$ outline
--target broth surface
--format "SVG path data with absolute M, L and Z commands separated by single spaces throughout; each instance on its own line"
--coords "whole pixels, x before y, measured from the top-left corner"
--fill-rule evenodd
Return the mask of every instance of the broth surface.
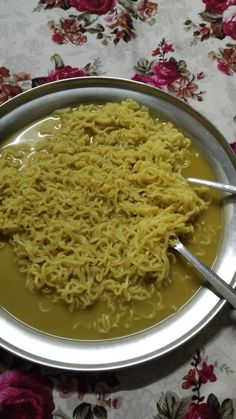
M 26 289 L 24 277 L 18 270 L 13 252 L 7 243 L 0 251 L 0 305 L 21 321 L 33 327 L 48 333 L 60 336 L 77 339 L 97 339 L 112 338 L 134 333 L 152 326 L 167 318 L 178 310 L 195 294 L 202 284 L 202 279 L 181 257 L 177 256 L 177 263 L 171 266 L 171 273 L 172 283 L 163 285 L 161 291 L 165 307 L 152 318 L 151 307 L 146 301 L 132 303 L 138 311 L 143 313 L 145 317 L 129 324 L 129 312 L 122 327 L 114 327 L 109 333 L 104 335 L 97 331 L 96 325 L 99 318 L 106 315 L 106 307 L 100 302 L 91 307 L 71 313 L 66 308 L 63 304 L 51 302 L 45 295 L 32 294 Z M 199 217 L 194 243 L 187 243 L 188 248 L 210 267 L 213 263 L 216 257 L 219 243 L 222 219 L 221 208 L 219 196 L 215 191 L 209 191 L 212 201 L 210 208 Z M 33 143 L 43 137 L 40 133 L 41 128 L 47 126 L 58 126 L 57 118 L 49 117 L 31 126 L 5 141 L 3 146 L 24 142 Z M 199 177 L 210 180 L 214 180 L 214 174 L 202 154 L 192 145 L 190 151 L 191 166 L 185 170 L 184 175 L 188 177 Z M 207 243 L 209 231 L 204 227 L 211 228 L 212 238 L 211 243 Z M 150 301 L 155 302 L 155 294 Z

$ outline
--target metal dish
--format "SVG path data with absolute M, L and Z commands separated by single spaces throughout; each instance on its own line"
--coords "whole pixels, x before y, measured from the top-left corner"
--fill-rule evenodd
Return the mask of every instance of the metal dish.
M 214 317 L 225 303 L 207 288 L 202 288 L 179 312 L 157 325 L 145 331 L 121 338 L 98 341 L 79 341 L 53 336 L 39 331 L 24 324 L 1 307 L 0 312 L 0 328 L 1 332 L 0 343 L 3 347 L 24 358 L 43 364 L 68 369 L 87 370 L 101 370 L 118 368 L 136 364 L 162 355 L 176 348 L 201 330 Z M 16 97 L 0 107 L 1 126 L 0 131 L 2 141 L 37 120 L 52 113 L 56 109 L 88 103 L 104 103 L 110 101 L 119 101 L 130 98 L 149 107 L 152 113 L 157 115 L 166 120 L 171 121 L 187 133 L 204 153 L 215 173 L 217 180 L 224 183 L 235 183 L 235 176 L 236 160 L 226 141 L 210 122 L 190 107 L 169 94 L 146 85 L 127 80 L 97 77 L 85 77 L 85 78 L 65 80 L 38 87 Z M 217 259 L 213 269 L 233 287 L 236 280 L 235 274 L 236 244 L 236 213 L 235 198 L 231 197 L 224 205 L 224 221 L 222 239 Z

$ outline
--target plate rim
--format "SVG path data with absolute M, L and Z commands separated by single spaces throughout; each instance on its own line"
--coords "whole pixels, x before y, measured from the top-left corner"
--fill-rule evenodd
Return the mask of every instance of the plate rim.
M 175 105 L 191 116 L 211 131 L 223 148 L 236 170 L 236 158 L 228 142 L 218 129 L 204 116 L 193 108 L 174 96 L 162 90 L 131 80 L 121 78 L 92 76 L 87 77 L 74 78 L 63 80 L 53 82 L 36 87 L 26 91 L 11 99 L 0 106 L 0 116 L 4 117 L 22 105 L 28 104 L 38 98 L 59 92 L 65 91 L 69 88 L 77 89 L 82 87 L 97 87 L 96 84 L 100 87 L 109 86 L 129 90 L 132 85 L 132 90 L 156 97 L 161 98 Z M 215 296 L 212 301 L 213 306 L 208 315 L 192 328 L 186 336 L 184 334 L 180 341 L 173 343 L 167 348 L 159 351 L 158 355 L 156 351 L 152 351 L 141 356 L 130 358 L 122 361 L 118 358 L 117 362 L 82 364 L 75 364 L 68 362 L 50 359 L 34 354 L 34 355 L 8 342 L 1 337 L 0 342 L 2 346 L 14 353 L 32 361 L 46 365 L 66 369 L 85 370 L 83 371 L 96 370 L 105 370 L 125 367 L 141 363 L 163 355 L 178 347 L 194 336 L 207 325 L 226 303 Z M 14 323 L 13 316 L 7 313 L 5 309 L 0 308 L 0 326 L 2 322 L 2 327 L 11 327 Z M 131 336 L 132 340 L 134 336 L 146 335 L 153 327 L 143 331 L 139 332 Z M 128 337 L 111 339 L 112 342 L 123 341 Z M 236 279 L 236 271 L 230 283 L 235 285 Z M 107 339 L 102 341 L 89 341 L 93 346 L 98 342 L 107 342 Z M 65 341 L 75 341 L 59 337 L 57 339 Z M 21 321 L 16 320 L 18 329 Z M 77 340 L 76 345 L 81 345 L 81 341 Z M 204 289 L 203 292 L 210 293 L 209 290 Z M 188 301 L 183 308 L 184 311 L 187 307 Z M 29 329 L 32 331 L 30 325 L 25 327 Z M 160 323 L 164 324 L 168 319 Z M 40 336 L 46 333 L 40 332 Z M 91 352 L 93 353 L 93 347 Z

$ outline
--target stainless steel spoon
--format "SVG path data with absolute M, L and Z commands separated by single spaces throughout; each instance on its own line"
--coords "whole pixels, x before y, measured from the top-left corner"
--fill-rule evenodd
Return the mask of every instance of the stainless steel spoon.
M 199 185 L 206 186 L 210 188 L 216 189 L 231 193 L 236 194 L 236 186 L 232 185 L 225 184 L 217 182 L 205 180 L 194 178 L 187 178 L 186 180 L 190 183 L 198 184 Z
M 236 309 L 236 290 L 235 290 L 223 280 L 212 270 L 191 253 L 177 238 L 174 248 L 190 262 L 204 277 L 213 287 L 213 288 L 220 296 L 224 298 Z

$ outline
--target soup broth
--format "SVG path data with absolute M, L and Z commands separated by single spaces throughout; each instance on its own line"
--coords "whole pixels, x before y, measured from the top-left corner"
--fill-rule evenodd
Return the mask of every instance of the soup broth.
M 100 333 L 98 325 L 101 320 L 104 322 L 106 318 L 106 307 L 104 303 L 98 302 L 92 306 L 82 310 L 77 310 L 71 313 L 62 303 L 54 303 L 46 296 L 39 293 L 32 293 L 26 288 L 24 275 L 20 273 L 11 247 L 6 243 L 0 251 L 0 305 L 18 319 L 30 326 L 50 334 L 75 339 L 103 339 L 119 337 L 146 329 L 164 320 L 179 310 L 186 302 L 190 300 L 203 284 L 203 280 L 190 265 L 173 252 L 174 257 L 178 262 L 171 264 L 170 281 L 165 282 L 161 287 L 162 300 L 163 304 L 161 309 L 153 313 L 153 307 L 158 297 L 155 293 L 149 301 L 132 301 L 129 308 L 126 312 L 122 322 L 113 325 L 112 329 L 108 332 Z M 209 191 L 212 201 L 209 207 L 199 218 L 196 224 L 194 239 L 186 243 L 190 250 L 209 266 L 213 264 L 216 257 L 219 243 L 222 219 L 221 206 L 219 196 L 215 191 Z M 58 128 L 58 118 L 50 117 L 37 123 L 4 142 L 3 146 L 26 142 L 33 145 L 36 141 L 40 141 L 42 129 L 48 126 Z M 214 180 L 214 175 L 205 158 L 192 144 L 189 155 L 191 163 L 189 167 L 184 170 L 184 177 L 199 177 L 210 180 Z M 134 315 L 131 322 L 131 312 L 142 313 L 141 318 Z

